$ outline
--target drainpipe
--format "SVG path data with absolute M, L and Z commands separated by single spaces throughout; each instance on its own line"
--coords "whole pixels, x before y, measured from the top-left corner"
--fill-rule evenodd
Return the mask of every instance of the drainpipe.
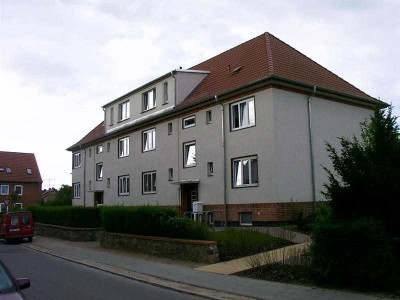
M 84 155 L 84 162 L 83 179 L 83 204 L 85 208 L 86 206 L 86 149 L 83 149 Z M 82 147 L 80 144 L 80 148 L 82 149 Z
M 177 171 L 176 169 L 177 182 L 180 182 L 180 154 L 179 156 L 180 150 L 180 142 L 179 135 L 180 137 L 179 128 L 179 118 L 177 121 L 177 128 L 176 132 L 177 136 Z M 177 93 L 176 80 L 176 76 L 174 76 L 174 71 L 171 71 L 171 75 L 174 79 L 174 103 L 176 106 L 177 102 Z M 182 205 L 181 189 L 182 191 L 181 185 L 179 185 L 178 192 L 178 201 L 179 201 L 178 206 L 182 211 L 181 203 Z M 173 124 L 173 122 L 170 123 Z
M 316 200 L 315 181 L 315 173 L 314 164 L 315 164 L 314 160 L 313 141 L 312 118 L 311 115 L 311 97 L 315 96 L 316 90 L 316 86 L 313 86 L 313 90 L 311 94 L 307 97 L 307 106 L 309 134 L 310 157 L 311 176 L 312 190 L 313 213 L 315 213 Z
M 227 227 L 227 200 L 226 196 L 227 192 L 226 181 L 226 157 L 225 136 L 225 132 L 224 111 L 224 107 L 223 103 L 220 103 L 221 111 L 221 136 L 223 151 L 223 177 L 224 185 L 223 183 L 224 189 L 224 197 L 223 195 L 224 201 L 224 227 Z M 214 96 L 216 103 L 218 103 L 218 96 L 216 95 Z

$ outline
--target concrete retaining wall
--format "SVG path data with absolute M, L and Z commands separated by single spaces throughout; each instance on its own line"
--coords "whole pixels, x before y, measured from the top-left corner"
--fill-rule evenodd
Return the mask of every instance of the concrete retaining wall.
M 153 237 L 123 234 L 104 232 L 100 232 L 100 242 L 102 247 L 149 254 L 159 256 L 205 263 L 215 263 L 219 261 L 219 256 L 216 242 L 210 241 L 189 240 L 158 237 Z

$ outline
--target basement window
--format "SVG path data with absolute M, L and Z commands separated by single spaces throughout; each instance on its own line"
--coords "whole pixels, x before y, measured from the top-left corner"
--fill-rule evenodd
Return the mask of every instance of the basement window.
M 252 212 L 240 212 L 240 225 L 243 226 L 252 226 Z

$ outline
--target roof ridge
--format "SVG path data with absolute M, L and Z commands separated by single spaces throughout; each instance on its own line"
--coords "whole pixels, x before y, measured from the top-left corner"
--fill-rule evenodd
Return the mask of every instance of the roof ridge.
M 266 52 L 268 64 L 268 76 L 270 76 L 274 74 L 274 68 L 272 50 L 270 38 L 271 34 L 267 32 L 265 32 L 265 38 Z

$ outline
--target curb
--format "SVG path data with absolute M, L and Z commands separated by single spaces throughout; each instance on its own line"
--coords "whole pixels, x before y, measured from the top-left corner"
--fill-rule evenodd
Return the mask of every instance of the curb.
M 22 246 L 38 252 L 44 253 L 49 255 L 69 261 L 103 271 L 144 283 L 163 288 L 176 291 L 182 293 L 198 296 L 210 299 L 221 300 L 227 299 L 228 300 L 253 300 L 258 298 L 253 298 L 210 289 L 198 286 L 173 281 L 166 279 L 148 275 L 130 270 L 116 267 L 114 266 L 75 257 L 63 255 L 54 250 L 31 244 L 24 244 Z

